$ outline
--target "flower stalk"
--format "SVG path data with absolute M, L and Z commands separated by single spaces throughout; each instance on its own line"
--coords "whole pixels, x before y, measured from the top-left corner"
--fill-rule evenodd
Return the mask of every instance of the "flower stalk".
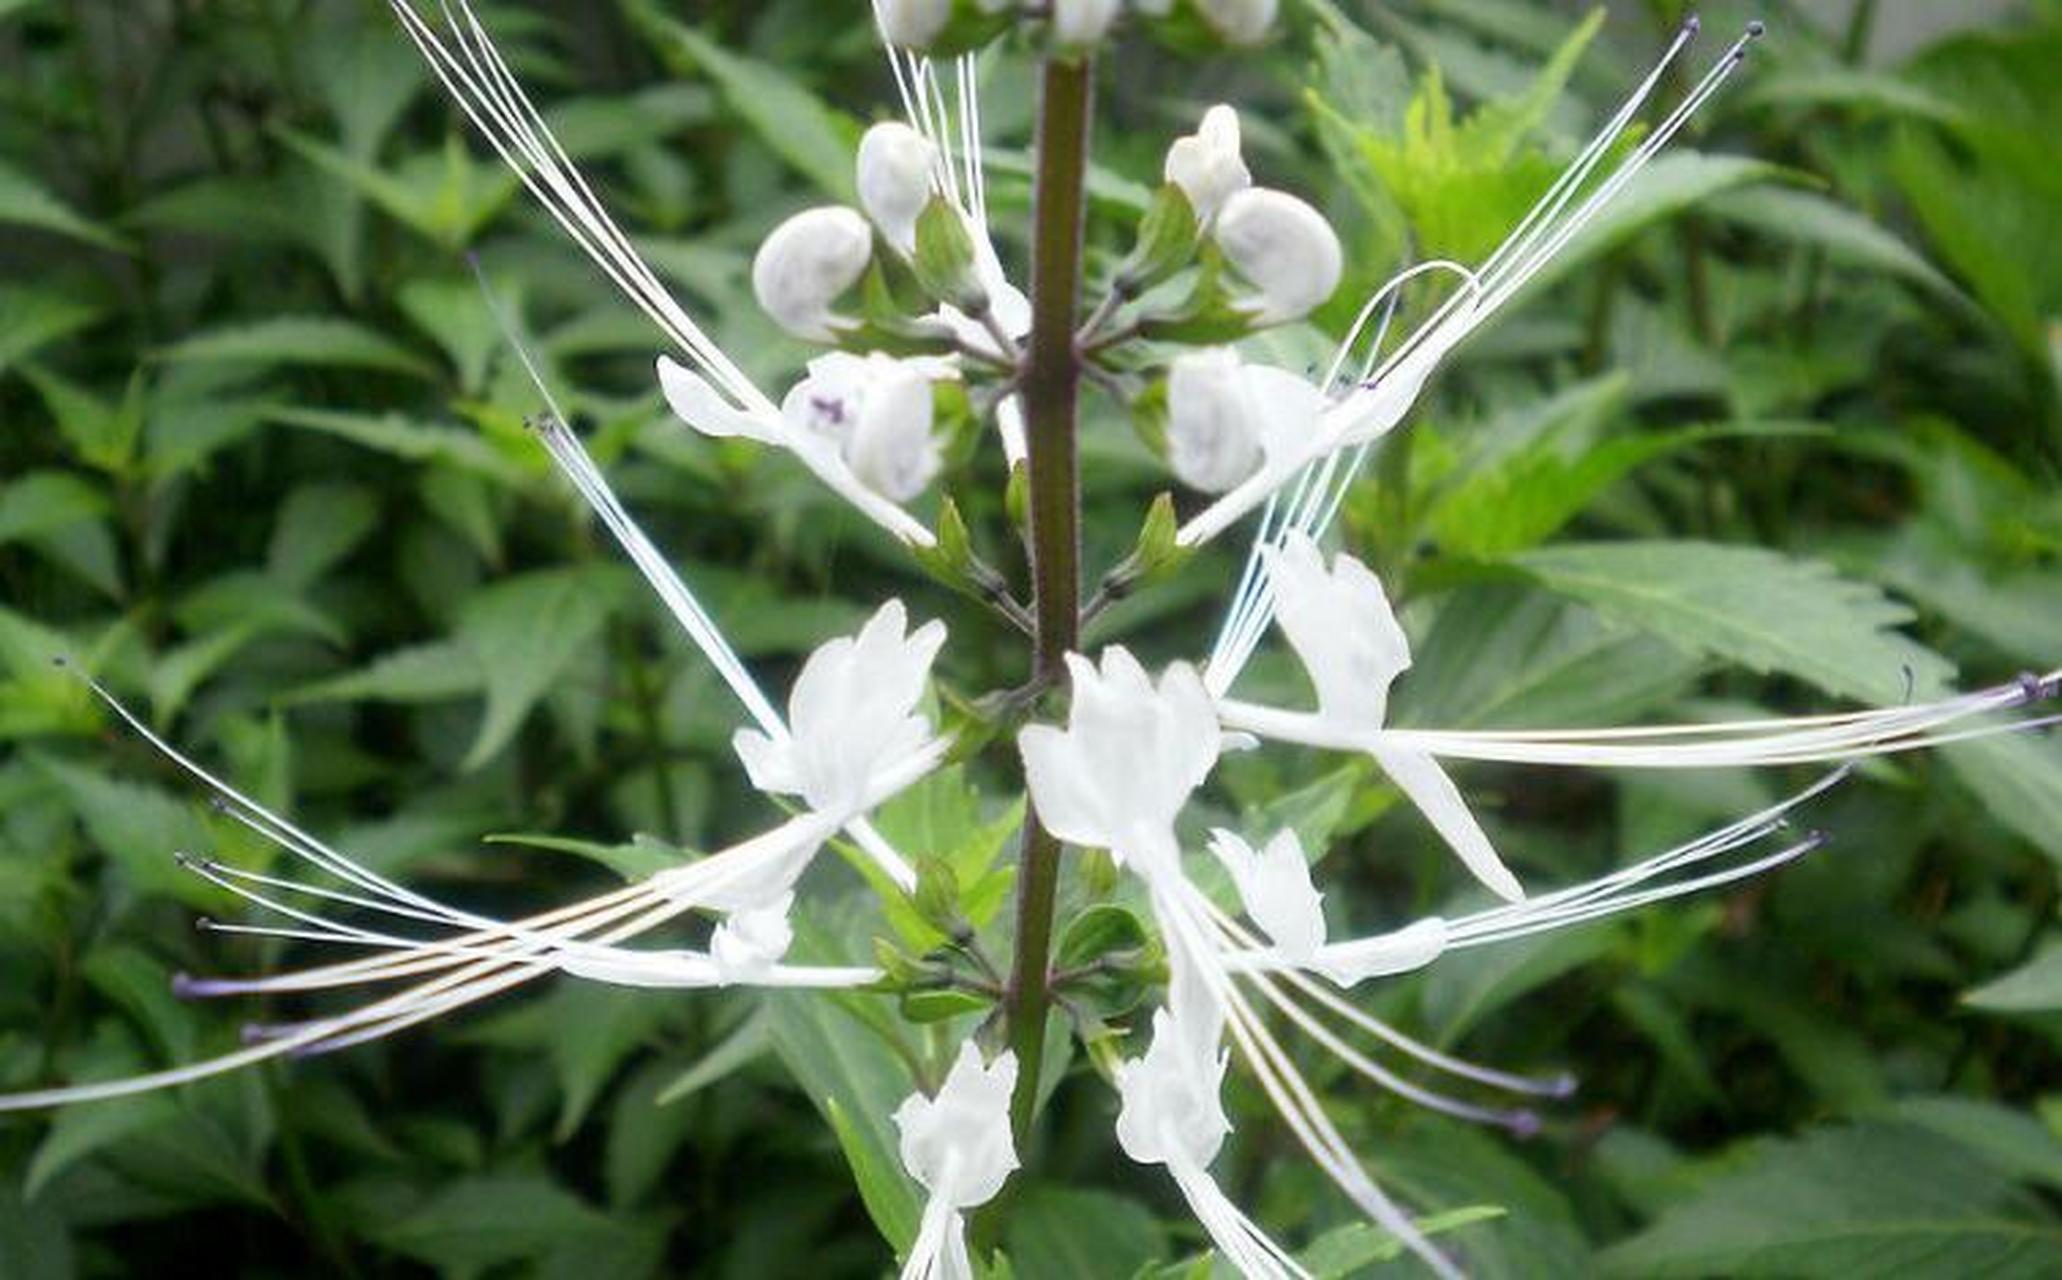
M 1080 621 L 1080 501 L 1076 443 L 1078 395 L 1083 363 L 1074 337 L 1081 287 L 1087 160 L 1093 63 L 1085 57 L 1047 59 L 1041 73 L 1031 273 L 1032 322 L 1019 391 L 1026 419 L 1031 571 L 1036 622 L 1033 680 L 1055 682 L 1064 678 L 1064 655 L 1078 648 Z M 1061 844 L 1032 813 L 1026 817 L 1019 873 L 1015 956 L 1005 1004 L 1009 1042 L 1020 1068 L 1010 1109 L 1012 1128 L 1021 1149 L 1027 1136 L 1036 1099 L 1051 992 L 1049 968 Z

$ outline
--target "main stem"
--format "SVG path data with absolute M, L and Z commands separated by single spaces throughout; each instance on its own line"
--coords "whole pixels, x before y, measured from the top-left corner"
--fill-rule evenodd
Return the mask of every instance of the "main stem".
M 1042 68 L 1031 272 L 1032 325 L 1019 392 L 1027 422 L 1029 514 L 1035 621 L 1035 676 L 1054 684 L 1064 678 L 1064 656 L 1077 648 L 1080 619 L 1079 487 L 1076 442 L 1081 363 L 1074 339 L 1080 296 L 1092 63 L 1085 59 L 1047 61 Z M 1011 1108 L 1012 1129 L 1020 1151 L 1026 1143 L 1036 1101 L 1050 1004 L 1049 969 L 1061 845 L 1031 812 L 1025 822 L 1019 874 L 1015 956 L 1005 1001 L 1009 1038 L 1020 1068 Z

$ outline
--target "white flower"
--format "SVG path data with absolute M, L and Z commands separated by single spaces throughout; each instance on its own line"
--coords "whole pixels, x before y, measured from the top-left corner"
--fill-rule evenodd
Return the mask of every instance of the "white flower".
M 1115 1132 L 1125 1153 L 1139 1163 L 1207 1167 L 1232 1129 L 1220 1102 L 1227 1057 L 1215 1050 L 1197 1054 L 1197 1037 L 1185 1033 L 1174 1016 L 1164 1009 L 1154 1012 L 1152 1041 L 1143 1056 L 1120 1063 L 1115 1074 L 1121 1104 Z
M 851 323 L 831 310 L 836 300 L 860 281 L 872 257 L 872 229 L 861 213 L 841 206 L 824 206 L 800 212 L 780 224 L 763 242 L 753 262 L 752 283 L 759 305 L 784 329 L 798 337 L 821 342 L 835 341 L 838 329 Z
M 965 1240 L 963 1212 L 993 1198 L 1019 1164 L 1010 1129 L 1009 1106 L 1019 1069 L 1014 1054 L 1006 1051 L 985 1067 L 973 1040 L 966 1040 L 936 1096 L 914 1093 L 906 1099 L 892 1116 L 901 1135 L 900 1156 L 907 1171 L 930 1193 L 901 1275 L 903 1280 L 975 1280 Z
M 1242 303 L 1259 325 L 1274 324 L 1299 318 L 1332 296 L 1343 272 L 1343 252 L 1335 231 L 1318 211 L 1297 197 L 1276 190 L 1248 187 L 1225 198 L 1212 234 L 1232 267 L 1257 293 Z
M 1314 889 L 1305 852 L 1294 830 L 1284 829 L 1257 852 L 1242 838 L 1226 829 L 1213 832 L 1211 850 L 1232 876 L 1247 914 L 1264 931 L 1284 958 L 1293 962 L 1307 962 L 1314 959 L 1327 938 L 1319 893 Z
M 1092 44 L 1102 39 L 1120 9 L 1120 0 L 1051 0 L 1051 20 L 1055 39 L 1062 45 L 1077 47 Z
M 809 362 L 807 376 L 792 388 L 781 404 L 783 420 L 801 441 L 820 440 L 840 453 L 854 474 L 869 488 L 897 503 L 919 496 L 942 467 L 942 453 L 933 433 L 935 380 L 954 375 L 950 365 L 936 358 L 898 359 L 874 352 L 863 356 L 834 351 Z
M 1225 492 L 1254 474 L 1265 458 L 1288 452 L 1299 431 L 1307 431 L 1323 400 L 1319 389 L 1287 370 L 1243 362 L 1234 348 L 1224 347 L 1184 353 L 1171 362 L 1168 376 L 1166 440 L 1170 467 L 1184 484 L 1208 492 Z
M 756 729 L 739 730 L 733 743 L 755 786 L 765 792 L 800 795 L 815 812 L 843 816 L 859 814 L 881 778 L 891 770 L 937 748 L 929 720 L 916 711 L 932 662 L 947 636 L 944 624 L 935 620 L 906 635 L 907 615 L 900 600 L 889 600 L 853 637 L 838 637 L 817 648 L 806 661 L 789 695 L 789 735 L 780 741 Z
M 1240 120 L 1232 107 L 1220 104 L 1207 110 L 1196 132 L 1177 139 L 1167 150 L 1163 168 L 1164 180 L 1183 189 L 1200 223 L 1208 223 L 1232 194 L 1251 187 L 1251 175 L 1241 156 Z
M 952 16 L 953 0 L 875 0 L 875 9 L 883 34 L 890 43 L 907 48 L 921 49 L 929 45 L 943 30 Z
M 1018 735 L 1028 788 L 1040 821 L 1057 837 L 1081 845 L 1106 848 L 1149 880 L 1162 873 L 1179 874 L 1171 831 L 1178 813 L 1218 760 L 1222 740 L 1214 707 L 1195 670 L 1182 662 L 1170 666 L 1156 687 L 1142 666 L 1121 646 L 1106 649 L 1100 671 L 1079 654 L 1066 656 L 1073 683 L 1069 727 L 1030 726 Z
M 901 1103 L 893 1117 L 900 1134 L 900 1156 L 908 1172 L 931 1193 L 958 1209 L 972 1208 L 994 1197 L 1018 1165 L 1008 1118 L 1009 1103 L 1017 1081 L 1018 1064 L 1013 1053 L 1006 1051 L 985 1066 L 972 1039 L 962 1042 L 957 1058 L 935 1097 L 912 1094 Z
M 914 252 L 917 220 L 935 192 L 935 175 L 939 157 L 938 148 L 914 128 L 904 122 L 894 121 L 873 125 L 862 138 L 857 155 L 857 190 L 860 206 L 889 243 L 906 256 Z
M 1341 553 L 1328 571 L 1313 540 L 1293 530 L 1281 546 L 1263 552 L 1276 596 L 1276 620 L 1302 662 L 1319 696 L 1319 719 L 1368 736 L 1367 749 L 1396 785 L 1412 800 L 1481 882 L 1505 899 L 1522 899 L 1523 889 L 1502 862 L 1450 779 L 1431 755 L 1386 742 L 1380 737 L 1391 683 L 1411 664 L 1408 643 L 1379 580 L 1360 561 Z

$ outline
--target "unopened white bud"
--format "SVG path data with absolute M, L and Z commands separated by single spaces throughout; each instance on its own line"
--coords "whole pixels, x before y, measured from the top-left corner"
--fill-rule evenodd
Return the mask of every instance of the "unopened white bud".
M 1054 37 L 1061 44 L 1067 46 L 1085 46 L 1101 40 L 1119 12 L 1121 0 L 1052 0 L 1051 20 Z
M 1273 26 L 1278 11 L 1278 0 L 1194 0 L 1196 9 L 1218 36 L 1229 44 L 1244 45 L 1256 43 L 1265 38 Z
M 1164 180 L 1182 188 L 1200 222 L 1208 223 L 1232 194 L 1251 186 L 1251 176 L 1241 156 L 1239 119 L 1233 108 L 1220 104 L 1207 111 L 1196 133 L 1179 138 L 1169 148 L 1164 161 Z
M 1262 460 L 1259 424 L 1255 422 L 1243 375 L 1243 366 L 1236 352 L 1227 347 L 1186 353 L 1171 361 L 1168 378 L 1168 413 L 1166 437 L 1169 464 L 1178 479 L 1192 488 L 1212 493 L 1227 491 L 1256 471 Z
M 1232 267 L 1257 293 L 1243 303 L 1257 324 L 1275 324 L 1299 318 L 1332 296 L 1343 272 L 1343 252 L 1335 231 L 1311 205 L 1285 192 L 1249 187 L 1225 199 L 1212 234 Z
M 924 49 L 943 31 L 952 16 L 953 0 L 875 0 L 875 8 L 883 34 L 890 43 L 907 48 Z
M 762 308 L 784 329 L 798 337 L 821 342 L 835 341 L 841 320 L 832 310 L 833 302 L 860 281 L 872 257 L 872 228 L 859 212 L 840 206 L 825 206 L 798 213 L 775 228 L 761 246 L 753 262 L 752 281 L 755 295 Z
M 933 194 L 938 153 L 935 145 L 906 123 L 885 121 L 870 128 L 862 138 L 857 155 L 857 192 L 861 207 L 889 243 L 905 255 L 914 252 L 917 220 Z

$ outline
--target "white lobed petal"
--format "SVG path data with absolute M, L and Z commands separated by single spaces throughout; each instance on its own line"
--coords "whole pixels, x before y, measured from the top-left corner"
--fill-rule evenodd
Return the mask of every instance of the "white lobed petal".
M 972 1039 L 964 1042 L 944 1082 L 933 1097 L 916 1092 L 905 1099 L 892 1116 L 900 1134 L 900 1155 L 906 1170 L 936 1198 L 955 1209 L 972 1208 L 994 1197 L 1018 1165 L 1009 1119 L 1009 1103 L 1017 1082 L 1018 1062 L 1008 1050 L 986 1065 Z

